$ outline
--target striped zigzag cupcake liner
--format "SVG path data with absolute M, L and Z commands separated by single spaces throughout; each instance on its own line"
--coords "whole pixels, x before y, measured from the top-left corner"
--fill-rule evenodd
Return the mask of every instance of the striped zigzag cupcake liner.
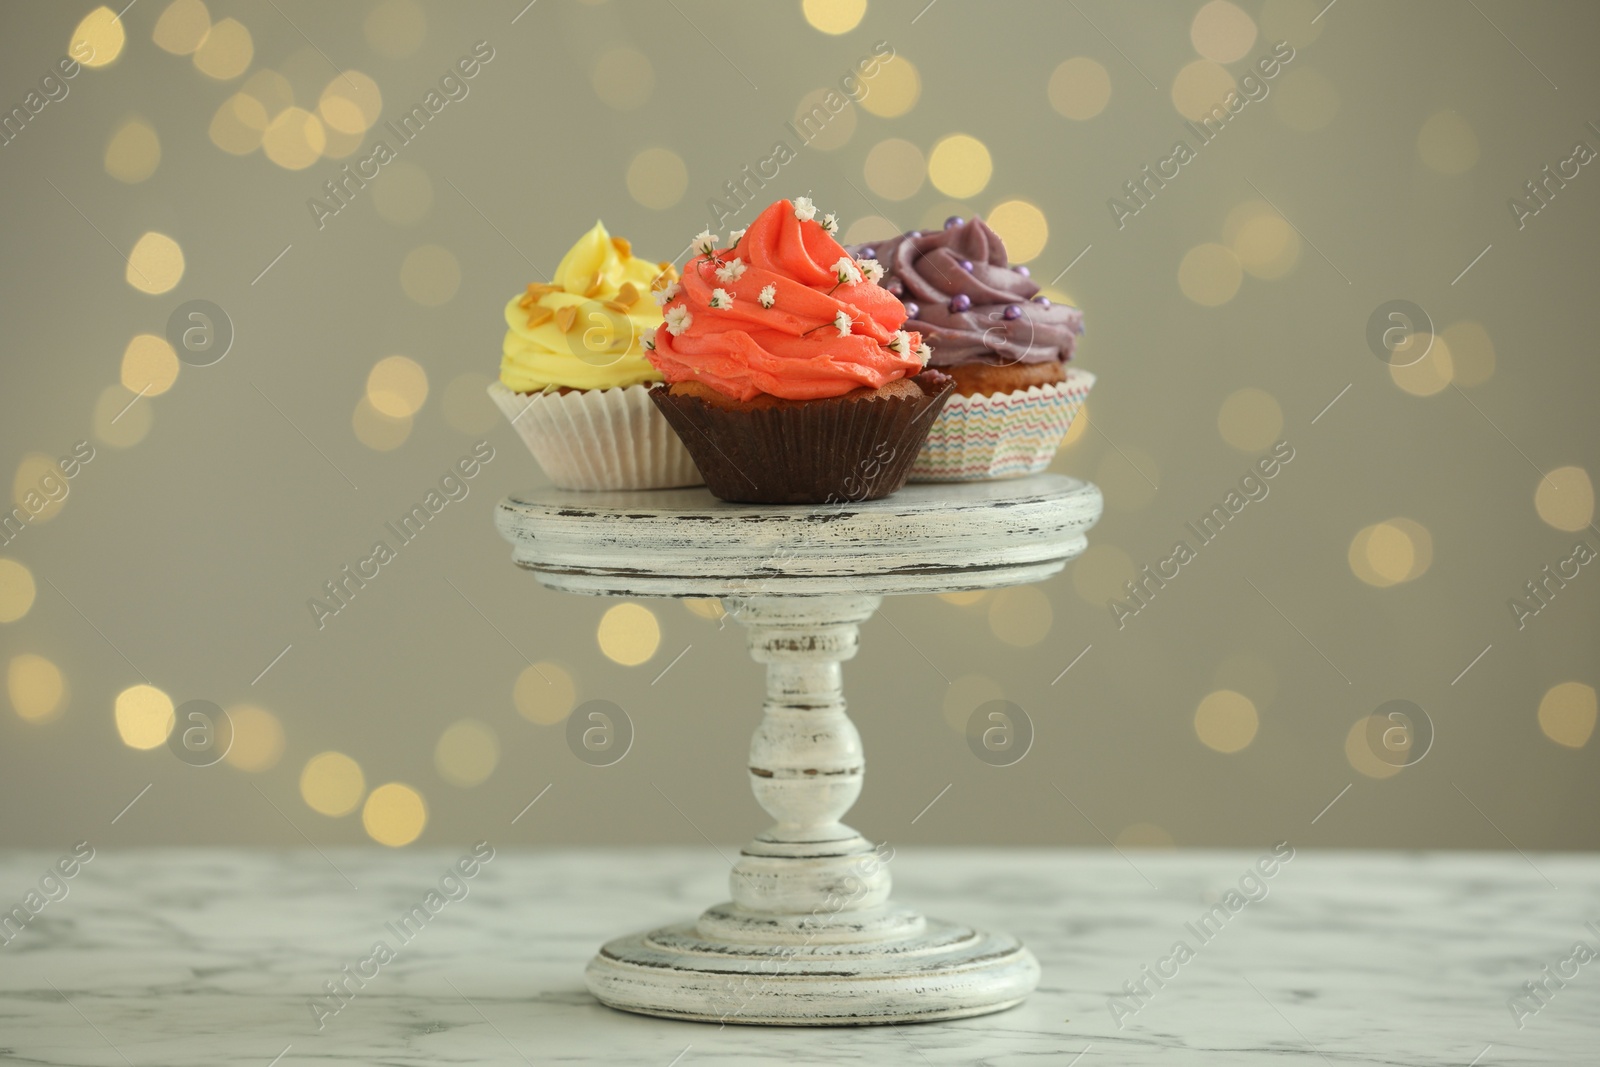
M 933 425 L 909 475 L 912 482 L 961 481 L 1021 477 L 1046 469 L 1095 381 L 1093 373 L 1069 367 L 1065 381 L 1002 394 L 965 396 L 952 395 Z

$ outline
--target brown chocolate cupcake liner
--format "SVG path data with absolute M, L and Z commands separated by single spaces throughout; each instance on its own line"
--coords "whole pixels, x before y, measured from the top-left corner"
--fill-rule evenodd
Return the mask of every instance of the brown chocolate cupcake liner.
M 858 502 L 886 497 L 903 486 L 927 434 L 954 387 L 954 379 L 939 371 L 924 371 L 910 379 L 921 388 L 921 396 L 895 396 L 871 399 L 833 398 L 764 408 L 724 409 L 693 395 L 672 395 L 664 385 L 653 386 L 650 396 L 685 445 L 711 492 L 724 501 L 750 503 L 827 504 Z

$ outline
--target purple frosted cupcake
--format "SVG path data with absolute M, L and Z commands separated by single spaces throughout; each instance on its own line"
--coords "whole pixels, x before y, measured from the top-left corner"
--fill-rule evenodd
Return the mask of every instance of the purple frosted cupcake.
M 1002 240 L 981 220 L 952 217 L 940 231 L 918 231 L 851 249 L 856 258 L 875 258 L 886 271 L 881 283 L 905 304 L 908 315 L 905 329 L 919 332 L 932 351 L 929 366 L 954 376 L 957 388 L 933 426 L 911 472 L 912 480 L 931 481 L 988 479 L 1032 474 L 1047 467 L 1095 379 L 1092 374 L 1067 366 L 1083 328 L 1081 311 L 1041 296 L 1026 267 L 1010 267 Z

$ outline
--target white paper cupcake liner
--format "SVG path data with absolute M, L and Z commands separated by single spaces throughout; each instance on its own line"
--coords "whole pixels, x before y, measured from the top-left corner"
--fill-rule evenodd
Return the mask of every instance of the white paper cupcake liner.
M 647 385 L 563 393 L 519 394 L 497 381 L 489 385 L 489 395 L 518 432 L 547 476 L 559 488 L 582 490 L 652 489 L 700 485 L 703 479 L 674 431 L 649 398 Z
M 961 396 L 952 395 L 935 421 L 910 473 L 911 482 L 980 480 L 1024 476 L 1046 469 L 1095 381 L 1093 373 L 1069 367 L 1064 381 L 1001 394 Z

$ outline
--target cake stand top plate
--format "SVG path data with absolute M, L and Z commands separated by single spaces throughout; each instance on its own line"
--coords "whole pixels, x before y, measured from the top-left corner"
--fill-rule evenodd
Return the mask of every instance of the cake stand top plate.
M 733 597 L 771 595 L 874 595 L 979 589 L 1038 581 L 1055 573 L 1085 548 L 1085 533 L 1101 515 L 1102 495 L 1095 485 L 1061 475 L 1043 474 L 1003 482 L 914 484 L 884 500 L 826 505 L 750 505 L 721 502 L 704 489 L 580 492 L 547 488 L 510 496 L 497 505 L 496 525 L 513 546 L 513 559 L 549 587 L 577 593 L 613 596 Z

